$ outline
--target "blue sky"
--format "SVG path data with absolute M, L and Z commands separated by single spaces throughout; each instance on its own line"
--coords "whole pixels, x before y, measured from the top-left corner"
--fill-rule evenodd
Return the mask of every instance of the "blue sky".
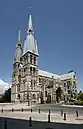
M 21 40 L 23 41 L 25 38 L 26 31 L 28 24 L 28 17 L 29 13 L 31 13 L 33 18 L 33 21 L 35 32 L 36 37 L 38 41 L 39 57 L 39 68 L 42 69 L 46 70 L 50 72 L 53 72 L 57 74 L 62 74 L 66 73 L 71 70 L 72 70 L 76 71 L 77 75 L 78 83 L 78 90 L 83 89 L 83 0 L 13 0 L 15 1 L 7 0 L 0 0 L 0 78 L 4 80 L 5 81 L 11 82 L 13 57 L 14 57 L 15 52 L 15 48 L 17 40 L 17 32 L 20 27 L 21 33 Z M 33 9 L 29 9 L 29 5 L 31 5 Z

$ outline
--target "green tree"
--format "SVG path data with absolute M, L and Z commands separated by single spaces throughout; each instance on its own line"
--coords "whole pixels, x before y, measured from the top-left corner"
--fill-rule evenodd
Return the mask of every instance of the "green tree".
M 9 89 L 5 91 L 3 96 L 0 98 L 0 102 L 3 103 L 7 102 L 11 102 L 11 88 L 9 88 Z
M 83 101 L 83 92 L 81 90 L 77 95 L 77 100 L 82 101 Z

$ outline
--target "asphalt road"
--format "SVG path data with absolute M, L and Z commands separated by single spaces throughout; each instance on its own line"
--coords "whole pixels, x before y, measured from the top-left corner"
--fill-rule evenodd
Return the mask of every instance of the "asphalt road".
M 33 121 L 32 123 L 32 127 L 30 127 L 29 121 L 25 120 L 16 119 L 8 118 L 1 118 L 0 116 L 0 129 L 83 129 L 83 125 L 82 124 L 78 125 L 80 124 L 71 124 L 59 123 L 55 122 L 57 123 L 49 123 L 45 122 Z M 4 121 L 7 121 L 7 125 L 5 127 Z
M 44 116 L 41 112 L 40 114 L 35 112 L 34 111 L 37 111 L 38 113 L 39 108 L 43 113 L 45 112 L 46 114 L 49 110 L 50 109 L 53 114 L 53 112 L 56 113 L 60 113 L 60 112 L 62 108 L 64 112 L 67 112 L 67 114 L 73 115 L 71 116 L 68 115 L 67 121 L 69 118 L 71 121 L 74 120 L 75 111 L 78 110 L 78 111 L 81 117 L 82 115 L 83 117 L 83 110 L 82 108 L 74 107 L 64 107 L 59 104 L 42 104 L 40 105 L 36 105 L 32 108 L 33 112 L 35 113 L 29 113 L 31 112 L 30 111 L 26 113 L 27 112 L 8 112 L 0 113 L 0 129 L 4 129 L 4 121 L 7 120 L 8 128 L 9 129 L 25 129 L 29 128 L 27 129 L 34 127 L 32 128 L 35 129 L 46 129 L 47 124 L 44 124 L 47 122 L 41 121 L 40 122 L 39 118 L 36 117 L 42 116 L 40 117 L 42 120 L 46 119 L 47 121 L 47 116 Z M 55 116 L 50 116 L 54 118 L 55 122 L 53 124 L 51 123 L 49 124 L 53 125 L 53 128 L 48 126 L 50 129 L 63 129 L 61 128 L 66 129 L 74 129 L 72 128 L 79 129 L 83 129 L 83 125 L 81 124 L 76 124 L 78 123 L 73 124 L 65 123 L 60 123 L 60 121 L 64 120 L 62 119 L 64 118 L 59 115 L 55 114 Z M 32 127 L 29 127 L 28 118 L 29 117 L 31 116 L 31 114 L 32 114 L 32 117 L 32 118 L 36 119 L 34 118 L 37 118 L 36 121 L 33 121 L 32 124 L 33 124 Z M 25 119 L 25 118 L 28 120 L 21 120 L 20 118 Z M 56 122 L 57 118 L 59 121 L 59 123 Z M 14 117 L 12 118 L 8 118 L 8 117 L 12 116 Z M 76 122 L 80 122 L 80 118 L 79 120 Z M 17 119 L 13 119 L 15 118 L 17 117 Z M 3 117 L 4 115 L 4 119 Z M 28 106 L 27 107 L 28 109 Z M 37 120 L 38 119 L 38 122 Z
M 66 107 L 59 105 L 61 104 L 43 104 L 35 106 L 31 109 L 34 111 L 36 111 L 40 109 L 42 111 L 47 113 L 49 110 L 49 108 L 52 113 L 55 112 L 53 113 L 60 112 L 62 108 L 63 112 L 65 112 L 69 114 L 73 114 L 71 115 L 75 114 L 76 110 L 79 112 L 79 115 L 83 116 L 83 108 L 75 107 L 68 107 L 64 106 Z

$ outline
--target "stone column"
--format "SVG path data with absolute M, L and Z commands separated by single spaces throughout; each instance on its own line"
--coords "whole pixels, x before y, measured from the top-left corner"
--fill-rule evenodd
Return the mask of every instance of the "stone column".
M 45 83 L 44 85 L 43 96 L 44 104 L 45 102 Z

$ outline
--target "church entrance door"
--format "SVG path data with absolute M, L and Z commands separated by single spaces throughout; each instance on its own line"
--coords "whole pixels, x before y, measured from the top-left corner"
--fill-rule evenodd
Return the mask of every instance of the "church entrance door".
M 47 98 L 47 103 L 51 103 L 51 95 L 48 95 Z
M 56 90 L 56 99 L 57 103 L 59 103 L 61 99 L 61 95 L 62 91 L 60 87 Z
M 44 102 L 43 97 L 43 93 L 41 91 L 40 101 L 41 99 L 41 104 L 45 103 Z

